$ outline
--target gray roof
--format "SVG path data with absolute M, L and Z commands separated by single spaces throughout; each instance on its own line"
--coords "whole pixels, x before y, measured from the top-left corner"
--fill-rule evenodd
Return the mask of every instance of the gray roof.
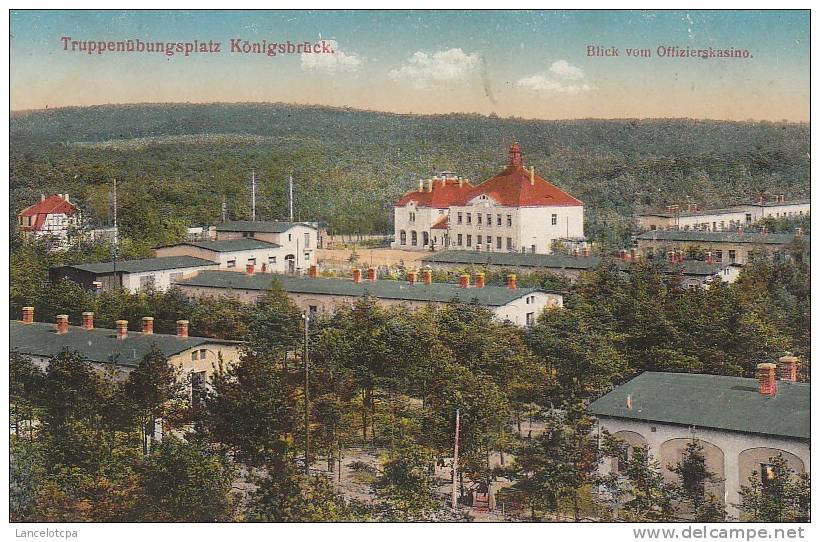
M 253 221 L 230 221 L 216 225 L 216 231 L 227 232 L 249 232 L 272 233 L 282 233 L 296 226 L 304 226 L 315 230 L 315 227 L 306 223 L 294 222 Z
M 242 239 L 214 240 L 210 241 L 192 241 L 179 244 L 182 245 L 188 245 L 197 247 L 215 252 L 230 252 L 263 249 L 270 249 L 281 248 L 278 244 L 250 238 L 244 238 Z
M 129 331 L 126 339 L 120 340 L 116 339 L 116 330 L 101 328 L 86 330 L 77 326 L 69 326 L 67 333 L 61 335 L 56 332 L 56 324 L 40 323 L 25 324 L 19 321 L 11 320 L 10 325 L 10 350 L 31 356 L 44 357 L 53 357 L 65 349 L 81 353 L 88 361 L 96 363 L 110 363 L 115 359 L 117 364 L 129 367 L 135 367 L 155 344 L 165 356 L 176 355 L 188 349 L 208 344 L 240 344 L 236 342 L 200 337 L 180 337 L 176 335 L 160 334 L 147 335 L 140 332 Z
M 673 241 L 688 242 L 716 242 L 762 244 L 787 245 L 795 239 L 795 234 L 791 233 L 784 234 L 749 232 L 724 231 L 716 232 L 685 230 L 653 230 L 639 234 L 636 239 L 643 240 Z M 805 234 L 802 238 L 808 246 L 811 237 Z
M 582 257 L 584 256 L 575 257 L 567 255 L 551 255 L 524 253 L 467 251 L 448 250 L 431 254 L 423 259 L 423 263 L 444 263 L 474 265 L 486 265 L 520 267 L 540 267 L 558 269 L 590 269 L 595 267 L 601 262 L 601 258 L 597 256 Z
M 705 427 L 725 430 L 806 439 L 810 439 L 810 384 L 778 381 L 778 392 L 774 398 L 759 394 L 757 379 L 699 374 L 645 372 L 590 404 L 589 410 L 596 415 L 681 425 Z M 627 407 L 627 396 L 631 396 L 631 408 Z
M 593 269 L 605 259 L 599 256 L 577 257 L 566 255 L 551 255 L 520 253 L 491 253 L 476 251 L 461 251 L 449 250 L 431 254 L 423 259 L 424 264 L 454 264 L 484 266 L 515 267 L 525 267 L 551 269 L 569 269 L 588 270 Z M 683 264 L 672 264 L 668 265 L 663 262 L 660 266 L 660 270 L 665 273 L 676 273 L 681 271 L 686 275 L 714 275 L 729 264 L 709 264 L 705 262 L 696 260 L 685 260 Z M 628 271 L 630 264 L 619 260 L 615 260 L 623 271 Z
M 540 290 L 532 288 L 510 289 L 506 287 L 488 286 L 481 288 L 461 288 L 457 284 L 443 283 L 435 283 L 428 285 L 418 281 L 414 286 L 405 281 L 384 280 L 370 281 L 364 279 L 358 284 L 349 279 L 323 278 L 263 273 L 251 275 L 233 271 L 203 271 L 193 277 L 177 282 L 178 287 L 192 286 L 211 288 L 249 290 L 266 290 L 270 288 L 275 277 L 285 292 L 356 297 L 371 295 L 377 298 L 410 301 L 447 302 L 456 299 L 465 302 L 476 300 L 481 305 L 494 307 L 504 305 L 516 299 Z
M 175 256 L 171 257 L 163 257 L 133 260 L 118 261 L 116 265 L 117 272 L 130 273 L 135 273 L 184 268 L 210 266 L 218 266 L 218 264 L 209 260 L 188 256 Z M 95 274 L 100 274 L 111 273 L 115 270 L 113 262 L 102 262 L 100 263 L 93 263 L 79 264 L 60 266 L 64 268 L 72 268 Z

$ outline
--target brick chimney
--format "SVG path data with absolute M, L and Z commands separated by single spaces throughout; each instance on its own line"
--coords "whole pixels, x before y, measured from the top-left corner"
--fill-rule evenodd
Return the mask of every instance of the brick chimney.
M 515 274 L 508 274 L 507 277 L 507 287 L 510 289 L 517 289 L 517 281 L 516 283 L 517 278 Z
M 714 262 L 713 258 L 713 254 L 710 250 L 709 252 L 706 252 L 706 263 L 709 264 L 713 264 Z
M 796 382 L 797 378 L 797 366 L 798 358 L 788 353 L 780 358 L 778 366 L 780 379 L 785 381 Z
M 590 255 L 590 248 L 587 246 L 586 245 L 583 249 L 583 256 L 585 257 L 589 257 Z
M 423 180 L 419 180 L 419 185 L 418 192 L 423 192 L 424 190 L 424 182 Z
M 142 333 L 148 335 L 153 334 L 154 318 L 149 316 L 142 317 Z
M 407 277 L 408 283 L 412 285 L 416 283 L 418 275 L 416 271 L 408 271 L 407 273 Z
M 377 271 L 375 267 L 369 267 L 367 270 L 367 279 L 372 282 L 376 281 L 377 279 Z
M 123 340 L 127 338 L 128 334 L 128 320 L 116 320 L 116 338 L 119 340 Z
M 579 256 L 579 250 L 578 248 L 574 248 L 572 252 L 573 257 L 578 258 Z
M 68 329 L 68 315 L 64 314 L 60 314 L 56 316 L 57 334 L 63 334 L 67 333 Z
M 34 306 L 26 306 L 22 308 L 22 322 L 25 324 L 32 324 L 34 321 Z
M 251 263 L 247 263 L 249 264 L 246 264 L 246 274 L 249 275 L 254 275 L 255 271 L 255 265 Z
M 478 288 L 483 288 L 485 285 L 485 274 L 481 272 L 475 274 L 475 287 Z
M 82 326 L 84 330 L 90 330 L 94 329 L 94 312 L 82 312 Z
M 355 283 L 360 283 L 361 281 L 361 269 L 356 268 L 352 270 L 352 281 Z
M 757 365 L 757 377 L 759 385 L 759 393 L 766 396 L 775 396 L 777 392 L 777 383 L 776 372 L 777 366 L 773 363 L 761 363 Z
M 177 320 L 176 325 L 177 332 L 177 336 L 180 337 L 187 338 L 189 329 L 189 320 Z
M 310 265 L 308 269 L 308 276 L 312 278 L 316 278 L 318 275 L 317 265 Z
M 432 270 L 428 269 L 426 269 L 422 271 L 422 277 L 424 284 L 428 285 L 432 284 Z
M 468 288 L 469 286 L 470 280 L 470 276 L 467 274 L 461 274 L 459 278 L 459 286 L 463 288 Z

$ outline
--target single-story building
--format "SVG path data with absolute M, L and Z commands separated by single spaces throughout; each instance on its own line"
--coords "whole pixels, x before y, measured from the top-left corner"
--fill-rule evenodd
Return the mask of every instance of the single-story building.
M 532 272 L 550 272 L 564 277 L 575 283 L 582 273 L 593 270 L 606 260 L 600 256 L 567 255 L 559 254 L 548 255 L 525 253 L 513 253 L 446 250 L 430 254 L 422 260 L 423 264 L 433 269 L 455 272 L 465 271 L 470 272 L 481 271 Z M 659 269 L 664 273 L 670 275 L 681 274 L 683 287 L 704 286 L 710 281 L 717 278 L 725 282 L 734 282 L 739 274 L 739 268 L 728 263 L 708 262 L 696 260 L 685 260 L 679 263 L 671 264 L 663 263 Z M 623 272 L 628 273 L 630 266 L 628 262 L 619 259 L 614 261 Z
M 81 325 L 69 325 L 68 315 L 58 315 L 57 320 L 54 324 L 33 321 L 33 307 L 24 307 L 22 321 L 10 320 L 10 351 L 25 355 L 42 367 L 46 366 L 49 360 L 64 350 L 79 352 L 93 366 L 102 369 L 113 364 L 125 374 L 135 368 L 152 347 L 156 347 L 168 358 L 170 363 L 180 368 L 182 381 L 192 383 L 194 393 L 199 385 L 206 385 L 213 373 L 221 356 L 225 364 L 236 363 L 240 354 L 240 342 L 188 336 L 188 322 L 183 320 L 177 321 L 177 335 L 153 333 L 153 318 L 143 317 L 141 332 L 128 331 L 128 322 L 123 320 L 117 321 L 117 330 L 94 327 L 94 314 L 90 312 L 84 313 Z
M 67 265 L 54 267 L 49 270 L 49 279 L 54 282 L 67 278 L 89 289 L 95 288 L 95 281 L 101 289 L 125 288 L 134 293 L 150 288 L 160 291 L 165 291 L 176 281 L 206 269 L 218 269 L 218 264 L 208 259 L 189 256 L 172 256 L 153 258 L 107 262 Z
M 787 200 L 785 195 L 779 194 L 770 202 L 762 198 L 756 203 L 732 206 L 725 208 L 701 209 L 691 204 L 685 209 L 675 205 L 669 206 L 664 210 L 649 210 L 636 215 L 636 221 L 640 230 L 670 230 L 733 231 L 740 227 L 749 226 L 765 218 L 792 218 L 810 215 L 810 199 Z
M 507 287 L 483 286 L 483 277 L 478 279 L 475 286 L 470 287 L 468 277 L 459 284 L 433 283 L 428 272 L 422 281 L 416 281 L 413 273 L 411 281 L 377 280 L 374 268 L 368 271 L 368 279 L 361 280 L 361 270 L 356 269 L 353 273 L 353 279 L 321 278 L 311 275 L 274 275 L 279 284 L 300 309 L 307 312 L 331 312 L 343 304 L 349 304 L 366 295 L 372 296 L 382 303 L 388 305 L 402 305 L 413 309 L 432 304 L 444 304 L 454 299 L 466 302 L 475 302 L 491 310 L 500 320 L 507 320 L 518 325 L 531 325 L 545 308 L 563 307 L 563 297 L 561 293 L 532 288 L 516 288 L 514 275 Z M 223 296 L 230 295 L 246 302 L 254 302 L 272 286 L 273 278 L 270 274 L 247 274 L 220 270 L 216 271 L 205 271 L 178 283 L 178 287 L 191 298 Z
M 687 444 L 696 440 L 703 448 L 707 468 L 722 480 L 706 488 L 726 505 L 727 512 L 737 517 L 740 485 L 747 485 L 751 475 L 766 477 L 769 458 L 782 454 L 792 469 L 799 473 L 810 470 L 810 384 L 795 382 L 797 358 L 785 356 L 780 359 L 781 380 L 777 380 L 775 364 L 759 364 L 758 379 L 698 374 L 645 372 L 593 402 L 588 410 L 597 417 L 600 430 L 605 430 L 628 445 L 627 453 L 631 453 L 631 447 L 647 446 L 652 456 L 660 462 L 663 475 L 671 481 L 677 476 L 669 469 L 680 461 Z M 621 470 L 621 458 L 614 458 L 601 464 L 601 473 L 605 475 Z
M 693 248 L 711 252 L 716 263 L 732 263 L 744 265 L 757 258 L 771 258 L 775 259 L 808 254 L 810 249 L 810 236 L 799 234 L 783 234 L 736 231 L 720 231 L 716 232 L 696 231 L 655 230 L 637 235 L 638 250 L 643 257 L 650 258 L 665 256 L 668 252 L 681 251 L 686 252 Z
M 233 269 L 245 271 L 250 266 L 259 271 L 266 272 L 285 272 L 287 268 L 284 251 L 280 245 L 266 241 L 252 238 L 238 238 L 240 239 L 193 241 L 189 241 L 177 244 L 157 248 L 155 254 L 159 257 L 186 256 L 199 258 L 217 263 L 220 269 Z

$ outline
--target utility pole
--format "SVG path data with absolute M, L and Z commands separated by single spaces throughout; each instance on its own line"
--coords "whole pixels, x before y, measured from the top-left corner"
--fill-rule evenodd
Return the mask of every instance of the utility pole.
M 289 218 L 292 223 L 294 219 L 293 204 L 293 179 L 292 175 L 288 175 L 289 183 Z
M 456 409 L 455 430 L 453 466 L 452 494 L 451 495 L 453 511 L 457 509 L 457 491 L 458 469 L 459 438 L 460 424 L 460 414 L 459 409 Z
M 112 248 L 113 276 L 114 284 L 114 288 L 116 288 L 117 276 L 117 263 L 118 241 L 118 228 L 117 205 L 117 182 L 115 177 L 113 180 L 113 214 L 114 232 Z
M 256 217 L 256 190 L 255 171 L 256 170 L 252 169 L 252 183 L 251 187 L 252 195 L 251 193 L 252 199 L 251 197 L 252 209 L 252 221 L 255 221 Z
M 221 223 L 225 223 L 227 219 L 227 205 L 226 196 L 223 194 L 222 202 L 221 207 Z
M 304 368 L 304 393 L 305 401 L 304 420 L 305 442 L 305 474 L 309 474 L 310 460 L 309 450 L 310 446 L 309 423 L 309 355 L 308 347 L 310 315 L 307 311 L 302 315 L 304 322 L 304 350 L 303 354 Z

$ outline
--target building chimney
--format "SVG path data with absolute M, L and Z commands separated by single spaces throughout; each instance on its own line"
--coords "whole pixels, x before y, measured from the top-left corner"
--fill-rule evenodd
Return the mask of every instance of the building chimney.
M 46 197 L 44 193 L 41 193 L 41 202 L 45 201 Z
M 374 267 L 369 267 L 367 270 L 367 279 L 372 282 L 376 281 L 377 279 L 377 269 Z
M 535 182 L 535 179 L 534 166 L 531 166 L 530 169 L 529 173 L 529 177 L 530 185 L 533 186 L 534 186 Z
M 127 338 L 128 334 L 128 320 L 116 320 L 116 338 L 119 340 L 123 340 Z
M 523 166 L 522 154 L 519 145 L 514 142 L 510 149 L 509 154 L 509 166 Z
M 765 225 L 761 227 L 761 233 L 764 235 L 768 234 L 767 233 L 767 228 Z
M 56 316 L 57 334 L 63 334 L 67 333 L 68 329 L 68 315 L 64 314 L 60 314 Z
M 418 191 L 421 192 L 425 191 L 424 190 L 424 182 L 423 180 L 419 180 L 419 187 Z
M 585 246 L 583 249 L 583 256 L 585 257 L 589 257 L 590 255 L 590 250 L 589 246 Z
M 507 277 L 507 287 L 510 289 L 516 289 L 517 287 L 516 279 L 516 275 L 514 274 L 508 274 Z
M 780 194 L 779 197 L 779 202 L 781 203 L 785 203 L 785 196 L 784 194 Z
M 469 286 L 470 280 L 470 276 L 467 274 L 461 274 L 459 280 L 459 286 L 463 288 L 468 288 Z
M 433 190 L 433 185 L 434 183 L 432 179 L 429 179 L 428 182 L 428 192 L 432 192 Z
M 417 280 L 417 276 L 418 276 L 416 271 L 408 271 L 407 274 L 407 279 L 409 284 L 413 285 L 415 284 Z
M 30 306 L 22 307 L 22 322 L 25 324 L 32 324 L 34 321 L 34 307 Z
M 69 196 L 68 192 L 63 195 L 63 198 L 65 201 L 70 203 Z
M 360 283 L 361 281 L 361 269 L 356 268 L 352 270 L 352 279 L 354 283 Z
M 142 333 L 148 335 L 153 334 L 154 318 L 149 316 L 142 317 Z
M 464 180 L 461 178 L 458 179 L 458 185 L 460 189 L 463 185 Z
M 706 263 L 709 264 L 713 264 L 713 256 L 711 251 L 707 252 L 706 253 Z
M 757 365 L 757 377 L 759 385 L 759 393 L 766 396 L 775 396 L 777 392 L 777 387 L 776 370 L 777 366 L 773 363 L 761 363 Z
M 485 285 L 485 274 L 481 272 L 475 274 L 475 287 L 478 288 L 483 288 Z
M 82 312 L 82 326 L 84 330 L 94 330 L 94 312 Z
M 574 248 L 572 252 L 573 257 L 578 258 L 579 256 L 579 250 L 578 248 Z
M 779 371 L 780 379 L 786 381 L 793 382 L 797 382 L 797 366 L 798 358 L 786 353 L 787 354 L 779 358 Z
M 798 237 L 802 237 L 803 235 L 803 228 L 798 226 L 795 231 L 795 236 Z
M 317 267 L 315 264 L 308 267 L 308 276 L 312 278 L 316 278 L 318 275 Z
M 619 257 L 622 261 L 626 261 L 627 259 L 627 254 L 628 254 L 626 249 L 621 249 L 619 252 Z
M 428 269 L 426 269 L 422 271 L 422 276 L 424 284 L 428 285 L 432 284 L 432 270 Z
M 255 266 L 253 263 L 250 263 L 246 264 L 246 274 L 249 275 L 254 275 L 255 271 Z
M 177 336 L 180 337 L 187 338 L 189 329 L 189 320 L 177 320 L 176 324 L 177 332 Z
M 761 195 L 758 200 L 758 204 L 761 205 L 763 205 L 765 201 L 765 199 L 763 195 Z

